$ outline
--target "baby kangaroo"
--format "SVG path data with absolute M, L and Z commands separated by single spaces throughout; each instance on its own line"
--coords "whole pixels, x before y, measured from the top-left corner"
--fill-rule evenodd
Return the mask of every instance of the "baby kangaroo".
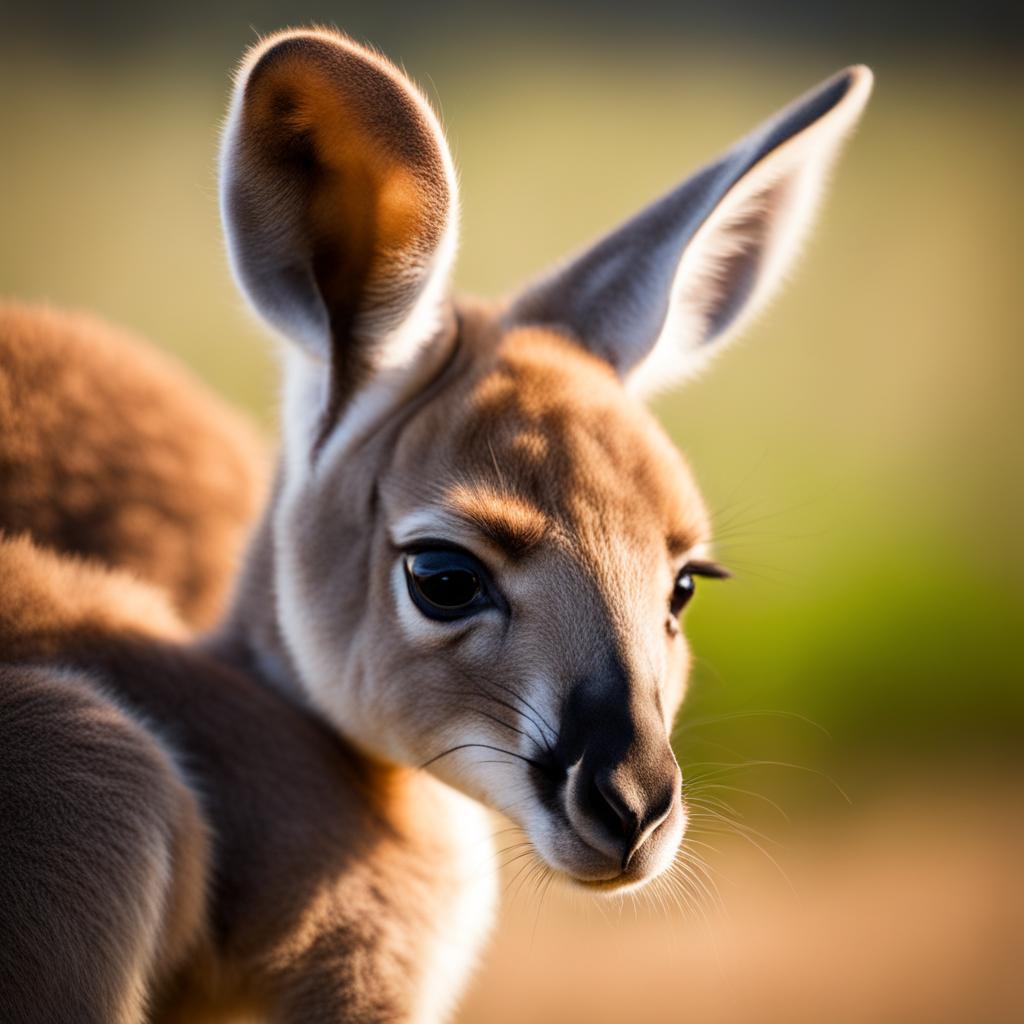
M 221 200 L 232 265 L 242 291 L 286 345 L 282 451 L 276 485 L 226 619 L 205 641 L 193 644 L 160 595 L 111 571 L 82 566 L 21 539 L 0 544 L 0 1017 L 13 1023 L 265 1020 L 286 1024 L 441 1020 L 449 1016 L 491 920 L 495 889 L 486 807 L 521 825 L 543 865 L 583 888 L 611 892 L 642 885 L 672 864 L 687 824 L 679 770 L 667 737 L 684 690 L 689 655 L 678 622 L 699 577 L 725 574 L 711 559 L 709 519 L 687 466 L 636 397 L 689 376 L 764 303 L 784 274 L 810 217 L 827 170 L 870 93 L 870 72 L 852 67 L 809 93 L 624 226 L 504 304 L 453 303 L 447 290 L 457 233 L 456 173 L 435 114 L 407 79 L 383 58 L 330 31 L 283 32 L 254 48 L 240 69 L 223 142 Z

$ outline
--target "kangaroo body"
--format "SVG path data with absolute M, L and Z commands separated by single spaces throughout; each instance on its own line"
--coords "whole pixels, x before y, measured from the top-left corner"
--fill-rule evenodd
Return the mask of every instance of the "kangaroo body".
M 15 1024 L 192 1024 L 245 1018 L 285 1024 L 446 1020 L 492 920 L 496 879 L 486 807 L 506 814 L 524 833 L 541 868 L 593 892 L 638 887 L 672 867 L 688 815 L 668 734 L 684 693 L 689 654 L 678 621 L 699 577 L 727 575 L 710 558 L 710 521 L 687 466 L 629 388 L 685 376 L 769 294 L 807 221 L 817 186 L 869 94 L 870 73 L 854 68 L 825 83 L 617 232 L 504 305 L 453 302 L 446 289 L 458 222 L 455 174 L 438 122 L 421 94 L 385 59 L 332 32 L 286 32 L 255 47 L 240 70 L 223 145 L 221 201 L 233 269 L 252 305 L 287 343 L 282 450 L 275 485 L 225 616 L 201 638 L 191 628 L 219 602 L 226 572 L 209 563 L 206 605 L 132 539 L 131 509 L 160 509 L 167 544 L 193 533 L 189 556 L 201 562 L 226 514 L 199 484 L 225 433 L 180 402 L 189 437 L 168 471 L 144 429 L 145 357 L 126 356 L 125 406 L 83 403 L 81 447 L 61 441 L 69 419 L 10 413 L 48 407 L 23 350 L 54 328 L 50 314 L 19 314 L 7 376 L 20 400 L 0 407 L 14 433 L 0 445 L 0 468 L 24 434 L 41 484 L 26 503 L 16 474 L 0 479 L 0 523 L 26 532 L 0 541 L 0 1017 Z M 82 509 L 59 491 L 69 464 L 113 531 L 98 548 Z M 112 487 L 101 472 L 128 441 L 137 448 Z
M 203 1021 L 244 1009 L 270 1021 L 435 1020 L 445 1016 L 489 923 L 493 892 L 489 824 L 482 809 L 425 774 L 382 766 L 357 756 L 321 721 L 218 653 L 188 642 L 188 634 L 160 594 L 116 573 L 59 559 L 22 539 L 0 542 L 0 575 L 5 581 L 0 618 L 0 805 L 10 828 L 1 845 L 5 878 L 37 880 L 31 890 L 14 889 L 0 908 L 0 1005 L 7 1021 Z

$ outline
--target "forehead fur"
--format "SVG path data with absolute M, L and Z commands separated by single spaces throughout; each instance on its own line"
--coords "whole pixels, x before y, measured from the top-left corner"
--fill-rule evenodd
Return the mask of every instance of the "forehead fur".
M 495 529 L 509 534 L 512 549 L 531 546 L 550 534 L 589 546 L 606 543 L 609 537 L 649 541 L 655 534 L 677 553 L 709 539 L 708 516 L 687 466 L 648 411 L 627 396 L 610 367 L 553 330 L 533 327 L 515 329 L 497 340 L 484 360 L 475 352 L 475 369 L 439 396 L 408 426 L 397 460 L 410 471 L 406 479 L 422 476 L 422 467 L 431 466 L 429 492 L 415 495 L 471 520 L 485 535 Z

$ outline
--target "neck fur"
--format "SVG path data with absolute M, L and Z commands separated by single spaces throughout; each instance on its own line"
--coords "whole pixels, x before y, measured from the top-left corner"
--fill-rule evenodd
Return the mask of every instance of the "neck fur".
M 258 526 L 250 539 L 245 558 L 228 611 L 223 621 L 206 641 L 206 645 L 217 655 L 268 685 L 290 701 L 307 706 L 303 687 L 282 635 L 278 621 L 273 532 L 273 519 L 281 487 L 281 472 L 279 468 L 268 502 Z

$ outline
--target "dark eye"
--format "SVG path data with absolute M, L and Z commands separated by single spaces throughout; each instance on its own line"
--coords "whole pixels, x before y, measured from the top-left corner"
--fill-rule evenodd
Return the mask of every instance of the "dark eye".
M 410 597 L 422 613 L 431 619 L 449 621 L 464 618 L 491 604 L 486 592 L 484 581 L 485 573 L 479 562 L 465 552 L 454 550 L 428 550 L 407 554 L 403 560 Z
M 694 575 L 688 565 L 681 570 L 677 576 L 670 601 L 670 611 L 673 616 L 678 616 L 686 605 L 691 599 L 695 591 Z

